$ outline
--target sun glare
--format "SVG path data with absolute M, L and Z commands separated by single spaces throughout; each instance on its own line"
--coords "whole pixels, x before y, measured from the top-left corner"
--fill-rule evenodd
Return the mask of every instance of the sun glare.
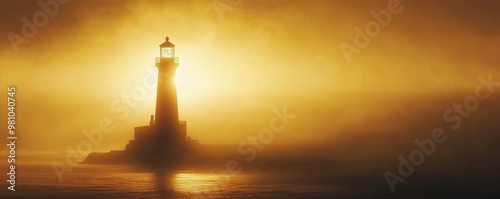
M 174 83 L 177 87 L 179 84 L 179 69 L 176 69 L 176 73 L 174 79 Z

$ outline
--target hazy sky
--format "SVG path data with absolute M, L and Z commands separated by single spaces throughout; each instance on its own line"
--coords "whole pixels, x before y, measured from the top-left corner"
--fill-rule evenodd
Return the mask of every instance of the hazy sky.
M 441 114 L 452 105 L 472 94 L 479 83 L 478 77 L 491 74 L 494 80 L 500 80 L 499 60 L 500 38 L 500 1 L 465 1 L 450 0 L 438 1 L 401 0 L 401 13 L 391 15 L 391 19 L 359 54 L 352 54 L 349 64 L 339 46 L 343 42 L 354 45 L 355 27 L 365 30 L 365 24 L 375 20 L 370 11 L 387 10 L 389 0 L 285 1 L 250 0 L 234 1 L 214 0 L 152 1 L 72 1 L 63 5 L 24 43 L 18 44 L 16 53 L 8 35 L 16 34 L 23 37 L 24 16 L 32 24 L 34 14 L 43 10 L 36 0 L 1 0 L 0 5 L 0 83 L 3 88 L 14 84 L 17 88 L 17 115 L 20 151 L 61 151 L 85 138 L 81 131 L 97 128 L 103 118 L 111 119 L 117 130 L 104 136 L 103 142 L 95 150 L 123 149 L 128 141 L 133 138 L 133 127 L 148 124 L 149 116 L 154 113 L 155 89 L 148 90 L 143 99 L 133 101 L 129 114 L 124 116 L 113 109 L 124 104 L 122 96 L 130 96 L 150 74 L 159 53 L 159 46 L 167 35 L 176 46 L 176 54 L 180 60 L 178 72 L 178 92 L 180 119 L 188 121 L 188 134 L 204 143 L 239 143 L 268 125 L 275 109 L 287 108 L 288 112 L 298 115 L 282 133 L 276 135 L 273 143 L 335 143 L 350 142 L 350 135 L 359 134 L 370 143 L 376 132 L 392 132 L 396 141 L 405 129 L 427 133 L 442 122 Z M 498 117 L 499 109 L 488 113 L 485 108 L 498 104 L 498 98 L 492 98 L 482 106 L 486 118 Z M 0 114 L 0 121 L 6 121 L 6 114 Z M 6 92 L 0 92 L 1 99 L 6 99 Z M 412 138 L 401 142 L 411 143 Z

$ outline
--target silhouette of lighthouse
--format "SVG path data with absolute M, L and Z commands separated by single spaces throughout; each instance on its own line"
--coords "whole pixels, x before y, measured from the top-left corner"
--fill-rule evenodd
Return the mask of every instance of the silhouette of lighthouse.
M 149 126 L 140 126 L 134 128 L 134 140 L 131 140 L 127 146 L 125 151 L 136 161 L 147 164 L 158 164 L 162 165 L 169 164 L 171 165 L 180 160 L 185 153 L 186 145 L 186 121 L 179 121 L 178 111 L 177 94 L 176 86 L 174 80 L 175 80 L 176 70 L 179 65 L 179 60 L 175 55 L 175 45 L 169 41 L 169 37 L 166 37 L 166 41 L 160 44 L 160 56 L 156 58 L 156 66 L 158 70 L 158 79 L 156 105 L 155 116 L 151 115 Z
M 166 41 L 160 45 L 160 57 L 157 57 L 156 62 L 156 66 L 158 69 L 158 84 L 157 88 L 156 111 L 156 121 L 155 121 L 158 131 L 165 135 L 168 135 L 172 133 L 177 131 L 179 118 L 178 117 L 177 95 L 176 86 L 174 80 L 176 72 L 177 67 L 179 66 L 178 59 L 175 55 L 175 45 L 170 42 L 168 37 L 166 37 Z
M 164 156 L 167 160 L 174 161 L 178 160 L 183 153 L 186 136 L 186 126 L 185 122 L 179 122 L 177 96 L 176 86 L 175 82 L 176 70 L 179 65 L 179 60 L 175 55 L 175 45 L 169 41 L 169 37 L 167 37 L 164 43 L 160 44 L 160 56 L 156 58 L 156 66 L 158 70 L 158 80 L 156 106 L 156 120 L 154 121 L 159 142 L 157 152 L 160 156 Z

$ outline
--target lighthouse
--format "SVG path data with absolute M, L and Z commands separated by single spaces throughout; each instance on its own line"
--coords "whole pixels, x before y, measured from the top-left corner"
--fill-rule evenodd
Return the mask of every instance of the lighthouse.
M 187 140 L 186 139 L 186 121 L 179 121 L 177 94 L 175 80 L 176 70 L 179 65 L 179 59 L 175 55 L 175 45 L 169 41 L 169 37 L 166 37 L 165 42 L 159 45 L 159 57 L 156 57 L 156 67 L 158 71 L 158 80 L 155 115 L 151 115 L 149 125 L 136 127 L 134 129 L 134 140 L 130 141 L 126 148 L 126 152 L 131 155 L 133 160 L 149 164 L 173 164 L 182 158 L 185 154 Z
M 158 70 L 158 83 L 157 90 L 156 109 L 155 113 L 156 117 L 155 123 L 159 134 L 165 138 L 163 139 L 174 140 L 178 139 L 179 122 L 177 96 L 177 91 L 175 81 L 176 70 L 179 65 L 178 59 L 175 55 L 175 45 L 169 41 L 169 37 L 166 37 L 166 41 L 160 44 L 160 56 L 156 58 L 156 66 Z
M 169 41 L 169 37 L 166 37 L 165 42 L 159 45 L 159 57 L 156 57 L 156 67 L 158 70 L 158 79 L 155 115 L 150 116 L 149 125 L 134 127 L 134 139 L 127 144 L 124 151 L 117 150 L 113 150 L 108 153 L 92 153 L 86 158 L 85 163 L 132 164 L 138 164 L 150 166 L 173 167 L 181 165 L 187 161 L 193 159 L 194 149 L 200 146 L 197 140 L 186 137 L 187 131 L 187 125 L 185 121 L 179 121 L 179 116 L 177 96 L 177 91 L 175 82 L 176 70 L 179 65 L 179 60 L 175 55 L 175 45 Z

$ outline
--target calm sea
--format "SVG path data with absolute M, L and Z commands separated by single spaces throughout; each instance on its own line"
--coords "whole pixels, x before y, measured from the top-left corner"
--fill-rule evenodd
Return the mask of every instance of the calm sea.
M 497 198 L 494 192 L 485 193 L 480 190 L 467 191 L 466 194 L 457 192 L 461 187 L 449 186 L 435 187 L 430 189 L 424 185 L 418 186 L 400 191 L 395 194 L 390 193 L 382 177 L 381 183 L 371 184 L 344 182 L 340 182 L 332 177 L 291 172 L 266 172 L 244 171 L 237 175 L 225 174 L 209 170 L 192 170 L 178 171 L 174 173 L 157 172 L 124 166 L 80 165 L 71 172 L 63 175 L 63 181 L 59 182 L 50 164 L 35 164 L 18 166 L 16 192 L 7 191 L 7 184 L 2 183 L 3 189 L 0 193 L 1 198 L 35 198 L 40 199 L 49 198 L 53 199 L 64 198 L 175 198 L 181 199 L 186 198 L 451 198 Z

